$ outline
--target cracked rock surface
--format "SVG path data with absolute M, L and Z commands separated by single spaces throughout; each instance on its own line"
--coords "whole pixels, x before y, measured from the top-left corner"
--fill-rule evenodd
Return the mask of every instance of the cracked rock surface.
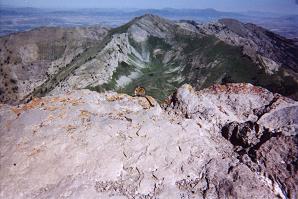
M 98 93 L 87 90 L 74 91 L 64 94 L 33 99 L 31 102 L 17 106 L 0 105 L 0 198 L 269 198 L 297 198 L 298 182 L 297 165 L 298 147 L 298 102 L 272 93 L 262 88 L 247 84 L 229 84 L 225 85 L 216 85 L 197 92 L 189 85 L 183 85 L 168 99 L 168 103 L 161 108 L 158 104 L 151 108 L 145 98 L 110 92 Z

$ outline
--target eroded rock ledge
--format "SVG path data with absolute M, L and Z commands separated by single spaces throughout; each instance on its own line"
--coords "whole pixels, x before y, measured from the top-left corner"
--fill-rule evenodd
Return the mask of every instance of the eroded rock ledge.
M 74 91 L 66 94 L 38 99 L 16 107 L 0 104 L 0 181 L 0 198 L 269 198 L 297 198 L 298 182 L 297 165 L 298 147 L 298 102 L 272 93 L 264 89 L 248 84 L 229 84 L 227 85 L 218 85 L 196 92 L 190 85 L 184 85 L 168 99 L 168 103 L 162 108 L 158 105 L 150 107 L 145 99 L 111 92 L 100 94 L 86 90 Z

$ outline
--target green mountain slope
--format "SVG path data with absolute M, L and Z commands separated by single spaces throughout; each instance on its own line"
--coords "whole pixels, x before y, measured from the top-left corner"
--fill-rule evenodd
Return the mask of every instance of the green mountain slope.
M 288 75 L 289 71 L 281 67 L 279 71 L 273 74 L 269 74 L 248 56 L 243 54 L 241 47 L 233 46 L 226 43 L 211 35 L 203 35 L 199 33 L 186 30 L 181 30 L 181 27 L 173 25 L 171 30 L 157 29 L 157 32 L 150 33 L 140 42 L 136 41 L 133 36 L 134 33 L 129 30 L 131 27 L 128 28 L 129 46 L 135 50 L 128 55 L 128 60 L 119 64 L 109 81 L 101 85 L 91 86 L 87 88 L 101 92 L 105 90 L 112 90 L 132 94 L 135 87 L 138 85 L 145 87 L 149 95 L 161 100 L 170 94 L 178 87 L 185 83 L 190 83 L 198 89 L 205 88 L 213 84 L 218 83 L 245 82 L 264 87 L 274 92 L 289 96 L 296 94 L 298 86 L 295 76 Z M 146 25 L 150 26 L 148 21 L 152 21 L 160 25 L 162 22 L 167 23 L 154 16 L 145 16 L 141 22 L 137 20 L 136 25 L 146 30 Z M 166 37 L 158 36 L 160 32 L 165 33 Z M 143 55 L 141 60 L 138 55 Z
M 89 41 L 85 48 L 81 44 L 78 51 L 74 45 L 70 51 L 75 55 L 67 59 L 66 53 L 60 58 L 65 49 L 58 47 L 53 55 L 51 44 L 43 43 L 44 47 L 40 57 L 44 56 L 55 64 L 59 60 L 59 67 L 53 71 L 51 62 L 48 63 L 49 67 L 45 67 L 41 80 L 36 84 L 30 84 L 30 89 L 25 90 L 20 86 L 21 82 L 17 81 L 17 87 L 15 91 L 20 98 L 14 97 L 13 102 L 29 100 L 33 98 L 72 90 L 86 88 L 100 92 L 108 90 L 122 92 L 132 95 L 135 86 L 142 86 L 146 88 L 147 94 L 152 96 L 161 101 L 184 83 L 189 83 L 198 89 L 206 88 L 213 84 L 247 82 L 298 100 L 298 85 L 297 62 L 295 56 L 298 47 L 292 42 L 263 29 L 229 20 L 222 23 L 200 25 L 194 22 L 186 21 L 177 22 L 171 21 L 152 15 L 145 15 L 136 18 L 130 22 L 117 28 L 106 31 L 99 39 L 93 38 L 93 42 Z M 6 90 L 2 86 L 0 81 L 0 91 Z M 22 39 L 22 34 L 13 36 Z M 30 61 L 23 66 L 25 71 Z M 75 36 L 76 40 L 80 40 L 82 36 Z M 19 72 L 16 76 L 16 80 L 20 77 Z M 7 96 L 3 91 L 0 95 Z M 2 69 L 8 65 L 2 64 Z M 88 31 L 83 33 L 89 35 Z M 274 43 L 279 45 L 273 47 Z

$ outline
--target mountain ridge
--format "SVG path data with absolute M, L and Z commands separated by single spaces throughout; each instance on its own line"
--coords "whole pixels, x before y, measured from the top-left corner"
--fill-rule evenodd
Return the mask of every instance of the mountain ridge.
M 237 22 L 235 26 L 243 26 L 248 36 L 240 35 L 227 25 L 228 21 L 206 24 L 190 23 L 186 21 L 176 22 L 161 18 L 152 14 L 148 14 L 134 19 L 125 25 L 110 30 L 98 28 L 98 32 L 104 32 L 95 46 L 90 42 L 91 47 L 85 48 L 74 58 L 66 64 L 62 64 L 59 70 L 49 71 L 49 78 L 43 77 L 43 82 L 32 92 L 27 92 L 21 102 L 36 96 L 42 96 L 49 93 L 58 93 L 64 90 L 86 88 L 99 91 L 110 90 L 115 90 L 132 93 L 134 85 L 144 84 L 150 94 L 159 99 L 166 97 L 183 83 L 191 83 L 198 89 L 207 87 L 217 82 L 248 82 L 265 87 L 273 91 L 296 98 L 297 92 L 297 58 L 294 50 L 283 51 L 288 46 L 294 49 L 298 49 L 290 40 L 272 35 L 264 35 L 263 29 L 253 28 L 256 26 L 247 25 Z M 271 43 L 280 42 L 281 47 L 275 48 Z M 3 87 L 4 82 L 2 78 L 2 99 L 6 91 Z M 75 29 L 83 36 L 89 32 L 80 33 L 80 28 Z M 7 68 L 13 64 L 1 63 Z M 163 93 L 159 88 L 164 88 Z M 9 39 L 5 37 L 1 40 Z M 31 85 L 31 90 L 35 89 Z M 160 75 L 155 77 L 156 73 Z M 7 60 L 7 57 L 2 59 Z

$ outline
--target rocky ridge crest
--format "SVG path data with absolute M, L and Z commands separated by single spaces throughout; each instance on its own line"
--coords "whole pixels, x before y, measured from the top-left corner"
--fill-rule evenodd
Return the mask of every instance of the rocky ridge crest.
M 146 99 L 113 92 L 98 93 L 87 90 L 80 90 L 54 96 L 33 99 L 31 102 L 17 106 L 0 105 L 0 163 L 1 167 L 0 174 L 1 181 L 0 196 L 8 198 L 177 198 L 297 198 L 297 159 L 298 105 L 296 101 L 286 98 L 250 84 L 229 84 L 225 85 L 216 85 L 197 92 L 189 85 L 183 85 L 168 99 L 168 103 L 163 106 L 150 107 Z

